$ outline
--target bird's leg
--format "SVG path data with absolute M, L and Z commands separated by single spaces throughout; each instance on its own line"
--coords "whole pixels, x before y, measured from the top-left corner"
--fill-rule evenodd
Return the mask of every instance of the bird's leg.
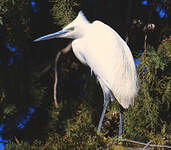
M 120 120 L 119 133 L 119 138 L 122 138 L 122 132 L 123 120 L 123 111 L 121 109 L 120 114 Z
M 98 126 L 97 132 L 100 132 L 102 124 L 106 110 L 107 107 L 109 102 L 109 98 L 105 95 L 107 94 L 104 94 L 104 105 L 103 109 L 100 120 Z
M 110 93 L 111 95 L 109 88 L 107 88 L 107 87 L 101 79 L 101 78 L 97 76 L 97 78 L 101 86 L 103 92 L 104 100 L 104 105 L 100 120 L 98 126 L 97 132 L 100 132 L 102 124 L 106 110 L 107 107 L 110 99 Z

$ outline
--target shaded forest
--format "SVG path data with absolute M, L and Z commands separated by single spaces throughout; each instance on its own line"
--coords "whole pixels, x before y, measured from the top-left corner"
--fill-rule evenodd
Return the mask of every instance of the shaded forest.
M 104 119 L 101 133 L 97 134 L 96 130 L 103 106 L 103 94 L 99 84 L 89 68 L 80 63 L 74 55 L 72 51 L 61 55 L 58 62 L 58 78 L 57 93 L 58 105 L 55 107 L 53 97 L 55 61 L 56 56 L 59 51 L 66 47 L 72 41 L 68 39 L 55 39 L 34 43 L 33 40 L 41 36 L 58 31 L 71 22 L 77 15 L 81 9 L 90 22 L 100 20 L 114 29 L 128 44 L 134 57 L 137 68 L 140 88 L 134 107 L 124 111 L 123 139 L 127 139 L 139 141 L 156 145 L 171 145 L 171 57 L 171 0 L 122 0 L 118 1 L 108 0 L 38 0 L 5 0 L 0 2 L 0 108 L 0 142 L 6 150 L 35 150 L 39 149 L 44 150 L 71 149 L 123 149 L 127 147 L 143 147 L 142 145 L 118 140 L 119 120 L 120 105 L 116 102 L 110 102 Z

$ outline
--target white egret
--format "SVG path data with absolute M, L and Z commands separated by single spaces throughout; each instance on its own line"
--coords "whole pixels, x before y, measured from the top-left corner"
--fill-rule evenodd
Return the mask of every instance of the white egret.
M 75 55 L 82 63 L 88 65 L 91 69 L 91 70 L 96 76 L 100 84 L 103 91 L 104 99 L 104 106 L 98 126 L 97 131 L 100 131 L 105 112 L 107 107 L 110 100 L 116 99 L 123 108 L 127 109 L 129 106 L 134 104 L 134 99 L 137 94 L 138 90 L 137 77 L 136 70 L 133 57 L 129 48 L 126 43 L 112 28 L 100 21 L 95 21 L 92 23 L 89 22 L 81 11 L 80 11 L 77 17 L 69 24 L 60 31 L 39 38 L 35 40 L 35 42 L 54 38 L 68 38 L 73 39 L 72 44 L 72 48 Z M 122 121 L 123 115 L 121 112 L 120 119 L 120 123 L 119 136 L 123 135 L 122 134 Z

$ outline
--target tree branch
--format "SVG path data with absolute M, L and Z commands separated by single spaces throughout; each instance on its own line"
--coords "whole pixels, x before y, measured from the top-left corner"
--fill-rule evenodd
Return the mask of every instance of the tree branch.
M 57 102 L 56 93 L 56 89 L 58 81 L 58 79 L 57 74 L 58 76 L 57 67 L 57 63 L 59 58 L 61 54 L 61 51 L 59 51 L 56 56 L 55 61 L 55 70 L 54 75 L 55 79 L 54 84 L 54 102 L 55 106 L 57 106 Z
M 163 145 L 159 145 L 151 144 L 150 145 L 151 141 L 147 143 L 145 143 L 137 141 L 127 139 L 123 139 L 119 138 L 119 141 L 123 141 L 133 143 L 142 145 L 147 146 L 153 147 L 164 148 L 170 148 L 171 150 L 171 146 Z
M 150 144 L 152 141 L 149 141 L 143 149 L 143 150 L 147 150 L 146 149 Z
M 56 94 L 57 96 L 56 90 L 58 82 L 58 78 L 57 65 L 59 58 L 61 54 L 65 54 L 69 52 L 71 49 L 72 43 L 71 42 L 66 46 L 68 47 L 66 47 L 57 53 L 55 60 L 55 69 L 54 76 L 55 74 L 54 88 L 54 97 L 53 95 L 54 99 L 54 103 L 56 107 L 57 105 L 57 101 Z
M 51 63 L 49 64 L 40 72 L 39 76 L 41 76 L 47 72 L 47 70 L 48 72 L 50 68 L 51 70 L 52 64 Z

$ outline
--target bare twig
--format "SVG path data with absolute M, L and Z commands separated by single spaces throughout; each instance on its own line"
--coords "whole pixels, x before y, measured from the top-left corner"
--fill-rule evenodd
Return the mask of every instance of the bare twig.
M 144 50 L 146 50 L 147 46 L 147 33 L 145 33 L 144 42 Z
M 145 147 L 144 146 L 143 150 L 147 150 L 146 149 L 150 144 L 152 141 L 149 141 Z
M 15 4 L 14 0 L 12 0 L 12 4 L 15 5 Z
M 171 146 L 163 145 L 158 145 L 145 143 L 137 141 L 127 139 L 123 139 L 119 138 L 119 141 L 123 141 L 133 143 L 142 145 L 147 146 L 147 145 L 151 147 L 165 148 L 167 148 L 171 149 Z
M 40 73 L 39 76 L 41 76 L 46 73 L 50 68 L 51 70 L 52 64 L 48 64 Z
M 70 42 L 67 46 L 66 48 L 65 46 L 65 48 L 61 50 L 63 54 L 65 54 L 69 52 L 71 50 L 72 42 Z
M 141 142 L 132 140 L 119 138 L 119 141 L 123 141 L 137 144 L 144 145 L 146 146 L 146 143 Z
M 68 47 L 66 47 L 57 53 L 55 60 L 55 69 L 54 76 L 55 74 L 54 88 L 54 103 L 56 107 L 57 105 L 56 90 L 58 81 L 58 77 L 57 66 L 58 61 L 61 54 L 65 54 L 71 50 L 72 43 L 70 43 L 66 46 Z
M 57 82 L 58 84 L 58 80 L 57 73 L 58 75 L 57 70 L 57 63 L 59 58 L 61 54 L 61 51 L 59 51 L 56 56 L 55 61 L 55 73 L 54 71 L 55 75 L 54 73 L 55 78 L 54 85 L 54 103 L 56 107 L 57 105 L 56 92 Z
M 45 74 L 52 68 L 53 68 L 54 64 L 54 61 L 48 61 L 50 62 L 46 63 L 46 66 L 43 66 L 39 74 L 39 77 L 43 76 Z

